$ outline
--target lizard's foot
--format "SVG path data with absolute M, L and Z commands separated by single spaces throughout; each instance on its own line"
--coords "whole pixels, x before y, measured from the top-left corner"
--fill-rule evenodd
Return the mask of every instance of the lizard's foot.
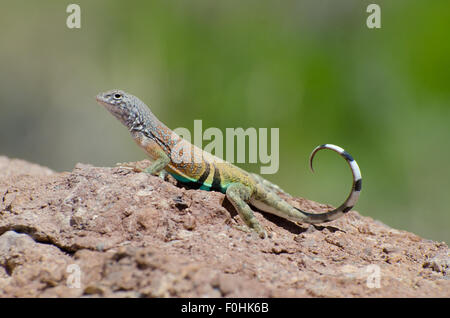
M 143 172 L 148 166 L 141 162 L 127 162 L 125 163 L 116 163 L 116 166 L 122 168 L 131 170 L 135 172 Z
M 155 176 L 159 176 L 162 180 L 166 180 L 168 173 L 166 170 L 162 170 L 159 172 L 153 172 L 151 163 L 147 163 L 140 161 L 142 162 L 139 162 L 118 163 L 115 165 L 121 168 L 128 169 L 129 169 L 135 172 L 144 172 Z
M 162 170 L 158 172 L 155 172 L 153 168 L 152 170 L 152 167 L 148 167 L 144 169 L 143 172 L 156 176 L 157 176 L 163 180 L 165 180 L 168 174 L 166 170 Z
M 256 233 L 262 239 L 273 236 L 270 234 L 268 235 L 265 229 L 260 226 L 260 228 L 258 229 L 252 229 L 247 226 L 243 225 L 232 225 L 232 227 L 238 230 L 248 233 Z

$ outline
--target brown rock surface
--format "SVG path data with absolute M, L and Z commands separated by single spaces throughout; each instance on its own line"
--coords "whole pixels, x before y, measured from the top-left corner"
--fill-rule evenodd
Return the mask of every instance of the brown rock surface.
M 121 168 L 102 168 L 78 164 L 72 172 L 55 173 L 46 168 L 23 161 L 0 157 L 0 297 L 75 297 L 82 296 L 125 297 L 400 297 L 450 297 L 449 267 L 450 259 L 447 244 L 430 241 L 408 232 L 396 230 L 353 211 L 343 218 L 322 226 L 298 225 L 268 214 L 255 213 L 261 223 L 272 232 L 272 238 L 261 240 L 256 235 L 238 230 L 233 225 L 243 224 L 222 193 L 186 189 L 147 174 L 134 172 Z M 301 208 L 322 211 L 328 206 L 302 199 L 292 199 L 291 203 Z

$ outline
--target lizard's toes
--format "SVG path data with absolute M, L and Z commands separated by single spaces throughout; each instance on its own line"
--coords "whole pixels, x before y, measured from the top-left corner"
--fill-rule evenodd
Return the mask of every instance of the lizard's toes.
M 143 169 L 139 167 L 136 163 L 116 163 L 116 165 L 117 167 L 131 170 L 135 172 L 142 172 L 143 170 Z
M 266 239 L 267 237 L 271 237 L 271 235 L 270 231 L 268 236 L 268 232 L 261 226 L 259 226 L 259 227 L 254 230 L 258 233 L 258 234 L 261 239 Z

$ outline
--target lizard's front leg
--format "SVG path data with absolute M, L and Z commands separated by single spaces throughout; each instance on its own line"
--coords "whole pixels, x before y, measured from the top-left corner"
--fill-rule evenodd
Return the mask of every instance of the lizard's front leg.
M 132 164 L 128 163 L 124 164 L 119 164 L 120 166 L 125 167 L 131 168 L 137 172 L 145 172 L 154 175 L 158 176 L 164 180 L 167 175 L 165 168 L 170 162 L 169 156 L 164 152 L 162 148 L 153 141 L 147 141 L 144 143 L 142 141 L 138 141 L 143 144 L 143 147 L 146 151 L 153 160 L 151 164 L 145 168 L 139 167 L 137 163 Z
M 155 160 L 152 164 L 143 170 L 145 172 L 154 175 L 158 175 L 163 178 L 167 175 L 167 172 L 164 170 L 166 166 L 170 163 L 170 159 L 162 150 L 161 156 Z
M 251 194 L 250 188 L 240 183 L 233 183 L 228 186 L 226 193 L 227 197 L 230 201 L 248 227 L 257 232 L 261 238 L 267 238 L 267 233 L 263 227 L 259 223 L 255 217 L 252 210 L 246 202 L 248 202 L 250 198 Z
M 160 166 L 166 166 L 165 161 L 161 160 L 160 162 L 153 162 L 149 165 L 145 166 L 146 165 L 142 166 L 142 162 L 138 162 L 118 163 L 116 164 L 118 167 L 123 168 L 131 169 L 135 172 L 143 172 L 158 176 L 165 181 L 168 174 L 168 172 L 163 168 L 159 173 L 153 172 L 160 169 Z

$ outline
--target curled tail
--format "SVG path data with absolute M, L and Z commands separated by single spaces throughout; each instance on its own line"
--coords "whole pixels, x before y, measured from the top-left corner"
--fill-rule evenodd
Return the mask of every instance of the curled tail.
M 324 213 L 314 214 L 306 212 L 296 208 L 300 212 L 304 214 L 307 218 L 302 221 L 310 223 L 319 223 L 328 222 L 336 219 L 340 217 L 347 212 L 351 210 L 356 203 L 359 197 L 360 192 L 362 187 L 362 182 L 361 173 L 358 165 L 351 155 L 341 148 L 335 145 L 329 144 L 325 144 L 315 148 L 311 154 L 310 159 L 310 169 L 314 172 L 312 163 L 315 155 L 319 150 L 324 149 L 330 149 L 336 152 L 347 161 L 351 169 L 353 177 L 353 183 L 351 191 L 349 195 L 345 201 L 337 208 L 333 210 Z

